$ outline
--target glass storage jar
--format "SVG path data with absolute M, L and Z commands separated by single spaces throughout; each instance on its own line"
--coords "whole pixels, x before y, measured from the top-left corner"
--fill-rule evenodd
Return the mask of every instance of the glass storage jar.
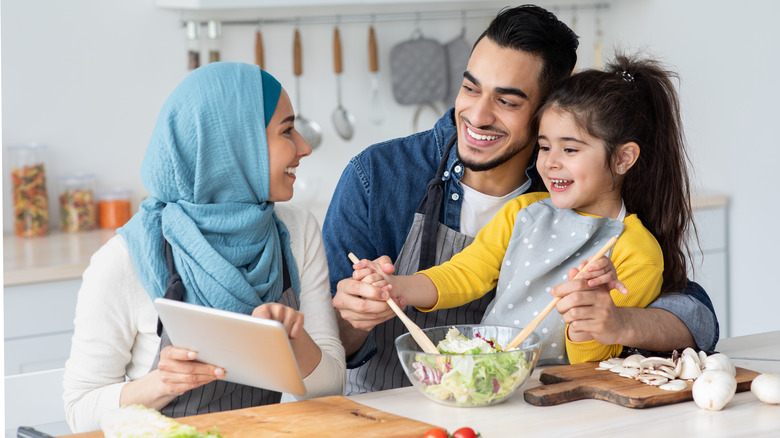
M 44 160 L 46 145 L 32 143 L 31 144 L 10 146 L 7 148 L 11 171 L 12 195 L 14 222 L 14 235 L 22 237 L 34 237 L 48 235 L 49 228 L 48 196 L 46 186 L 45 164 Z
M 130 198 L 131 190 L 122 188 L 112 188 L 110 189 L 100 189 L 96 191 L 98 210 L 98 224 L 100 228 L 115 229 L 124 225 L 131 218 L 131 205 Z
M 95 177 L 90 174 L 77 173 L 77 174 L 61 175 L 57 176 L 59 191 L 60 221 L 62 230 L 71 233 L 94 230 L 96 226 L 95 201 L 93 189 Z

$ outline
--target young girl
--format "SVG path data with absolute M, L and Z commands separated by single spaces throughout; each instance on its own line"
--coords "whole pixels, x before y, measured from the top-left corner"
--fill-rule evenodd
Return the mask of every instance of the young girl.
M 682 289 L 686 281 L 685 235 L 691 216 L 685 149 L 677 96 L 670 78 L 675 76 L 651 60 L 634 60 L 621 55 L 604 71 L 589 70 L 571 76 L 553 90 L 537 114 L 539 124 L 537 168 L 549 193 L 529 193 L 509 202 L 477 236 L 473 243 L 446 263 L 410 276 L 389 277 L 389 286 L 376 272 L 364 278 L 392 295 L 424 310 L 455 307 L 478 298 L 496 286 L 496 296 L 483 317 L 483 323 L 523 327 L 548 304 L 552 288 L 574 276 L 569 271 L 598 251 L 611 236 L 620 236 L 611 253 L 582 275 L 590 287 L 601 286 L 610 291 L 616 306 L 645 307 L 661 293 Z M 537 328 L 544 340 L 539 363 L 574 363 L 599 360 L 620 354 L 622 345 L 600 345 L 585 333 L 569 333 L 559 314 L 549 314 Z

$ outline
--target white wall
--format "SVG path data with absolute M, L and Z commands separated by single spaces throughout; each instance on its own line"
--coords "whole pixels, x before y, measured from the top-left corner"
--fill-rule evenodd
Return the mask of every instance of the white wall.
M 186 74 L 186 45 L 178 11 L 155 8 L 153 0 L 119 1 L 1 0 L 3 146 L 33 141 L 48 144 L 48 176 L 85 170 L 96 174 L 99 186 L 123 185 L 133 189 L 135 202 L 145 195 L 138 171 L 157 113 L 169 93 Z M 605 55 L 615 40 L 630 48 L 644 47 L 662 57 L 680 72 L 684 116 L 699 188 L 728 195 L 732 203 L 730 231 L 732 311 L 731 335 L 780 329 L 780 319 L 773 316 L 780 303 L 780 294 L 773 293 L 770 264 L 780 239 L 771 222 L 780 215 L 770 165 L 779 160 L 778 141 L 770 127 L 780 93 L 780 52 L 770 44 L 780 40 L 773 19 L 780 15 L 780 5 L 770 0 L 754 0 L 737 7 L 726 1 L 619 0 L 598 15 L 604 28 Z M 411 36 L 414 22 L 379 22 L 375 24 L 379 42 L 381 95 L 386 115 L 383 125 L 374 126 L 368 117 L 367 23 L 345 23 L 340 27 L 344 52 L 343 103 L 357 118 L 356 136 L 348 143 L 338 138 L 329 117 L 336 106 L 335 76 L 332 71 L 331 46 L 332 24 L 301 25 L 305 70 L 300 82 L 303 114 L 323 126 L 324 143 L 301 165 L 294 201 L 305 202 L 322 211 L 347 160 L 370 143 L 409 134 L 414 109 L 393 103 L 388 66 L 390 48 Z M 317 15 L 382 13 L 408 11 L 408 5 L 358 6 L 347 8 L 272 9 L 185 13 L 181 17 L 239 19 Z M 266 53 L 266 68 L 279 78 L 296 102 L 291 58 L 292 25 L 267 25 L 262 28 Z M 580 67 L 592 66 L 596 12 L 581 7 L 576 13 L 566 6 L 589 1 L 539 1 L 573 26 L 581 38 Z M 223 26 L 222 60 L 253 62 L 254 26 Z M 422 21 L 424 35 L 446 42 L 459 35 L 461 20 Z M 8 167 L 4 159 L 3 186 L 4 231 L 10 231 Z M 473 17 L 466 22 L 467 38 L 472 42 L 490 20 Z M 462 2 L 465 8 L 497 9 L 503 1 Z M 458 6 L 417 4 L 415 10 L 452 10 Z M 426 112 L 419 126 L 430 126 L 438 116 Z M 50 199 L 57 189 L 49 185 Z
M 613 2 L 612 33 L 613 40 L 627 42 L 634 48 L 645 47 L 676 67 L 681 77 L 681 92 L 685 126 L 690 147 L 697 185 L 703 190 L 727 194 L 731 202 L 729 236 L 730 254 L 731 336 L 780 329 L 780 320 L 777 316 L 780 300 L 774 276 L 774 262 L 780 242 L 776 221 L 780 213 L 780 198 L 776 190 L 776 166 L 780 159 L 780 139 L 776 132 L 780 86 L 780 51 L 777 46 L 780 35 L 775 19 L 780 13 L 780 3 L 770 0 L 754 0 L 738 3 L 721 0 L 709 1 L 638 0 Z

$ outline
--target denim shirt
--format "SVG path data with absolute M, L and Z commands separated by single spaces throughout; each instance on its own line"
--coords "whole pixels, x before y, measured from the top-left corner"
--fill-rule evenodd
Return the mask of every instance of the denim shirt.
M 435 175 L 444 150 L 456 131 L 452 108 L 435 125 L 433 129 L 402 138 L 390 140 L 370 146 L 351 159 L 341 176 L 329 206 L 323 227 L 323 238 L 327 254 L 332 293 L 335 294 L 338 281 L 352 276 L 353 268 L 346 254 L 353 252 L 357 257 L 372 260 L 382 255 L 387 255 L 394 261 L 398 256 L 413 222 L 414 214 L 425 195 L 427 184 Z M 445 199 L 440 218 L 443 224 L 458 231 L 459 227 L 463 192 L 459 182 L 463 174 L 463 166 L 458 162 L 454 146 L 448 159 L 447 174 L 444 186 Z
M 395 262 L 405 241 L 419 205 L 425 194 L 428 182 L 434 177 L 446 145 L 456 133 L 454 109 L 450 109 L 430 130 L 372 145 L 351 159 L 340 177 L 323 224 L 323 240 L 327 254 L 332 294 L 336 293 L 337 283 L 342 279 L 351 277 L 353 273 L 352 265 L 347 256 L 351 251 L 359 258 L 373 260 L 382 255 L 387 255 Z M 696 283 L 689 282 L 688 287 L 680 293 L 664 295 L 649 306 L 666 310 L 678 316 L 688 327 L 701 350 L 713 350 L 719 338 L 717 318 L 710 300 L 705 291 Z M 445 175 L 444 196 L 440 221 L 452 229 L 459 230 L 463 191 L 459 183 L 464 171 L 453 147 L 448 158 Z M 373 339 L 370 335 L 365 346 L 348 360 L 348 367 L 358 366 L 373 354 Z M 526 172 L 532 180 L 537 177 L 533 159 Z

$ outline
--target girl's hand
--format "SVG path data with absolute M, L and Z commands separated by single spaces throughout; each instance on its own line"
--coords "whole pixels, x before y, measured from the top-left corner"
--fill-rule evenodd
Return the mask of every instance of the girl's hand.
M 373 261 L 363 259 L 353 265 L 353 279 L 371 285 L 376 292 L 364 298 L 384 301 L 392 297 L 402 309 L 406 304 L 403 298 L 393 297 L 391 293 L 397 279 L 392 275 L 395 271 L 395 267 L 390 261 L 389 256 L 382 256 Z
M 388 256 L 384 255 L 373 261 L 363 259 L 353 265 L 353 279 L 373 285 L 380 288 L 388 284 L 388 281 L 395 271 L 395 267 Z
M 161 350 L 158 366 L 158 371 L 160 378 L 168 393 L 177 396 L 182 394 L 187 391 L 198 387 L 215 380 L 224 378 L 226 374 L 224 369 L 208 364 L 197 362 L 197 353 L 186 349 L 168 346 Z
M 586 284 L 590 287 L 595 287 L 605 285 L 609 290 L 616 289 L 624 295 L 628 295 L 628 291 L 624 284 L 618 279 L 615 267 L 609 258 L 605 257 L 601 257 L 593 262 L 584 270 L 587 261 L 582 262 L 578 268 L 578 278 L 588 280 Z M 569 278 L 573 278 L 570 271 Z
M 294 339 L 298 337 L 303 330 L 304 314 L 280 303 L 265 303 L 255 308 L 251 316 L 274 320 L 283 324 L 287 332 L 290 339 Z

